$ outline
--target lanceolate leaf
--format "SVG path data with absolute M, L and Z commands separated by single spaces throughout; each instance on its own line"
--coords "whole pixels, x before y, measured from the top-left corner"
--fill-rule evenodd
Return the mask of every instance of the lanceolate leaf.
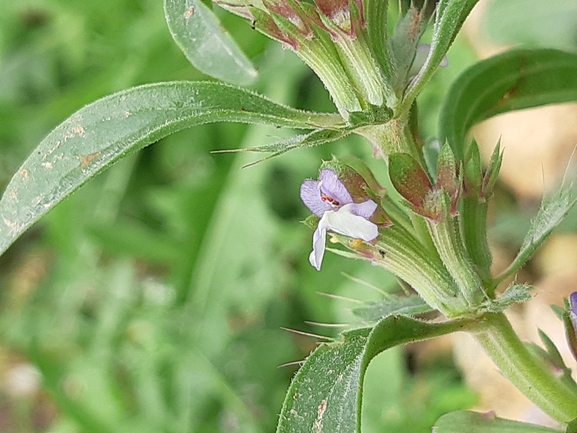
M 172 82 L 140 86 L 101 99 L 81 109 L 52 131 L 40 144 L 19 169 L 10 182 L 0 202 L 0 253 L 6 250 L 10 244 L 32 224 L 68 195 L 85 182 L 122 157 L 179 130 L 199 124 L 222 121 L 270 124 L 298 128 L 315 128 L 336 126 L 342 119 L 338 116 L 299 111 L 273 102 L 252 92 L 219 83 L 201 82 Z
M 464 432 L 471 433 L 559 433 L 559 430 L 536 425 L 519 422 L 495 417 L 489 414 L 485 414 L 467 411 L 459 411 L 449 413 L 443 416 L 438 420 L 433 428 L 433 433 L 460 433 Z
M 465 329 L 470 323 L 464 320 L 441 323 L 429 323 L 402 316 L 390 316 L 380 321 L 374 328 L 362 328 L 343 333 L 342 341 L 319 346 L 307 359 L 293 380 L 285 398 L 276 433 L 303 432 L 328 433 L 343 433 L 360 432 L 360 422 L 362 387 L 365 372 L 372 358 L 381 352 L 391 347 L 413 341 L 426 339 Z
M 548 198 L 544 198 L 538 213 L 531 223 L 531 227 L 526 236 L 515 259 L 503 273 L 497 277 L 497 281 L 502 281 L 515 272 L 526 262 L 552 231 L 560 223 L 577 201 L 570 190 L 566 188 L 561 188 L 556 194 Z
M 238 85 L 248 85 L 256 78 L 257 73 L 250 61 L 243 53 L 235 42 L 221 26 L 218 20 L 211 10 L 200 0 L 164 0 L 165 17 L 170 31 L 174 39 L 193 66 L 210 76 Z
M 429 312 L 433 310 L 423 299 L 418 296 L 399 297 L 395 295 L 385 296 L 383 300 L 376 302 L 367 302 L 364 306 L 352 309 L 353 314 L 362 319 L 371 321 L 375 321 L 391 315 L 411 315 Z
M 462 160 L 465 153 L 465 140 L 467 132 L 474 124 L 491 117 L 505 112 L 549 104 L 577 101 L 577 55 L 551 49 L 528 50 L 522 49 L 507 52 L 477 63 L 467 70 L 454 82 L 445 98 L 441 111 L 439 127 L 440 142 L 448 141 L 458 159 Z
M 332 142 L 344 138 L 352 132 L 346 129 L 333 130 L 327 129 L 320 129 L 308 133 L 295 135 L 285 139 L 261 146 L 226 150 L 214 152 L 217 153 L 240 152 L 250 152 L 273 153 L 267 159 L 277 156 L 294 149 L 304 147 L 313 147 Z

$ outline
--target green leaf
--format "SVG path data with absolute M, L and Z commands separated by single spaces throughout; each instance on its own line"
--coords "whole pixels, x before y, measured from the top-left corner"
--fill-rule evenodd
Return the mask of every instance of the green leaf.
M 566 433 L 577 433 L 577 419 L 573 420 L 567 425 Z
M 300 111 L 278 104 L 252 92 L 220 83 L 202 82 L 171 82 L 140 86 L 105 97 L 79 110 L 50 133 L 21 166 L 10 182 L 0 202 L 0 253 L 6 250 L 24 231 L 63 199 L 84 183 L 124 156 L 179 130 L 200 124 L 223 121 L 258 123 L 309 129 L 334 126 L 343 119 L 337 116 Z
M 200 0 L 164 0 L 165 17 L 172 36 L 191 64 L 204 73 L 215 78 L 239 85 L 248 85 L 256 79 L 257 73 L 250 60 L 243 53 L 234 41 L 222 27 L 213 12 Z
M 433 311 L 433 310 L 423 299 L 418 296 L 403 297 L 392 295 L 387 295 L 383 300 L 375 302 L 368 302 L 362 307 L 352 309 L 353 314 L 364 320 L 375 321 L 393 315 L 413 315 Z
M 388 0 L 364 0 L 363 5 L 365 9 L 367 39 L 377 62 L 380 66 L 384 73 L 385 77 L 390 81 L 393 76 L 393 66 L 391 60 L 391 56 L 387 30 Z
M 554 366 L 560 369 L 564 372 L 569 371 L 570 376 L 570 371 L 567 367 L 556 345 L 547 334 L 540 329 L 538 329 L 539 336 L 545 348 L 548 355 L 548 358 Z
M 401 92 L 408 81 L 409 72 L 417 55 L 417 46 L 427 23 L 424 9 L 418 9 L 410 6 L 405 15 L 400 18 L 396 26 L 391 42 L 391 50 L 395 59 L 395 81 L 394 86 L 396 91 L 402 85 Z
M 532 286 L 525 284 L 513 284 L 506 289 L 506 291 L 498 299 L 494 300 L 491 299 L 483 303 L 481 308 L 489 312 L 496 313 L 504 311 L 513 304 L 526 302 L 532 299 L 530 291 L 531 293 Z
M 550 104 L 568 102 L 577 100 L 577 55 L 551 49 L 528 50 L 527 49 L 509 51 L 480 62 L 469 68 L 454 82 L 445 98 L 440 112 L 439 125 L 440 142 L 448 141 L 458 159 L 462 160 L 465 153 L 465 141 L 468 130 L 475 124 L 496 115 L 510 111 Z
M 424 86 L 430 79 L 435 71 L 439 66 L 451 45 L 469 13 L 479 0 L 440 0 L 437 6 L 436 17 L 433 28 L 433 35 L 429 54 L 423 66 L 419 72 L 411 82 L 405 93 L 404 102 L 404 107 L 407 113 L 414 101 Z
M 571 208 L 573 207 L 577 200 L 569 189 L 565 188 L 561 188 L 557 193 L 549 198 L 544 198 L 538 213 L 531 223 L 531 227 L 526 236 L 515 259 L 504 272 L 495 279 L 499 282 L 502 281 L 515 272 L 525 263 L 549 235 L 556 226 L 560 224 Z
M 245 152 L 252 152 L 271 153 L 273 154 L 256 162 L 261 162 L 272 158 L 294 149 L 301 148 L 313 147 L 332 142 L 344 138 L 352 132 L 345 129 L 334 130 L 324 129 L 319 129 L 309 133 L 296 135 L 268 144 L 256 147 L 252 147 L 217 151 L 214 153 Z M 248 164 L 253 165 L 254 163 Z
M 468 433 L 559 433 L 561 430 L 499 418 L 497 418 L 493 415 L 467 411 L 457 411 L 446 414 L 438 420 L 433 428 L 433 433 L 461 433 L 465 431 Z
M 302 432 L 329 433 L 343 433 L 360 432 L 360 418 L 363 378 L 371 359 L 386 349 L 409 342 L 426 339 L 462 330 L 471 322 L 464 320 L 458 320 L 441 323 L 430 323 L 402 316 L 390 316 L 380 321 L 374 328 L 362 328 L 343 333 L 341 342 L 321 344 L 307 359 L 293 380 L 285 398 L 276 433 Z

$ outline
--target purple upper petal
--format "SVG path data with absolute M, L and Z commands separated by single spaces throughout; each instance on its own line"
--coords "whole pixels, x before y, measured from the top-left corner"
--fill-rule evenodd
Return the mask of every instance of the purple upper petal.
M 321 197 L 320 182 L 313 180 L 305 180 L 301 186 L 300 192 L 300 196 L 302 200 L 312 213 L 320 218 L 327 211 L 333 209 L 332 205 L 322 200 Z
M 377 208 L 377 204 L 372 200 L 368 199 L 370 200 L 364 201 L 366 202 L 356 204 L 356 203 L 351 206 L 351 211 L 355 214 L 362 217 L 367 218 L 367 219 L 371 217 Z
M 570 309 L 573 314 L 577 315 L 577 292 L 573 292 L 569 297 Z
M 322 194 L 326 196 L 325 200 L 329 200 L 333 202 L 333 208 L 337 208 L 349 203 L 353 202 L 352 198 L 343 183 L 339 180 L 337 175 L 333 170 L 327 169 L 322 169 L 319 175 L 320 189 Z

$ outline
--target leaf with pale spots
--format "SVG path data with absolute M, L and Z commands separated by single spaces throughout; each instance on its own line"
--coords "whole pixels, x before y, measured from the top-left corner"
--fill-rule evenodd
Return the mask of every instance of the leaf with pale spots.
M 308 357 L 294 378 L 286 395 L 277 428 L 277 433 L 298 433 L 303 432 L 326 433 L 343 433 L 360 432 L 363 378 L 370 361 L 381 352 L 392 347 L 406 343 L 430 338 L 465 329 L 475 322 L 467 320 L 458 320 L 439 323 L 430 323 L 403 316 L 390 316 L 380 321 L 374 328 L 361 328 L 343 333 L 341 341 L 322 344 Z
M 182 81 L 140 86 L 111 95 L 94 102 L 79 110 L 49 134 L 21 166 L 10 182 L 0 202 L 0 253 L 4 252 L 26 229 L 77 188 L 121 158 L 177 131 L 200 124 L 222 121 L 265 124 L 305 129 L 334 128 L 343 120 L 337 115 L 314 113 L 293 109 L 273 102 L 264 97 L 249 91 L 220 83 Z

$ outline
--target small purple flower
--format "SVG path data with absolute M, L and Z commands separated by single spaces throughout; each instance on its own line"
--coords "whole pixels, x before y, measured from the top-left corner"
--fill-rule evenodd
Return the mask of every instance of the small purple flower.
M 564 321 L 567 339 L 569 347 L 576 360 L 577 358 L 577 292 L 573 292 L 569 297 L 569 309 L 568 313 L 564 317 Z
M 570 307 L 571 311 L 575 314 L 577 314 L 577 292 L 573 292 L 570 296 L 569 299 Z
M 377 225 L 368 220 L 373 214 L 377 208 L 377 204 L 370 199 L 362 203 L 354 203 L 352 197 L 334 171 L 329 169 L 324 169 L 320 171 L 319 180 L 305 180 L 301 186 L 300 195 L 302 200 L 312 213 L 321 218 L 313 236 L 313 250 L 309 256 L 309 260 L 312 266 L 320 270 L 325 251 L 326 235 L 328 230 L 347 236 L 369 242 L 375 239 L 379 235 Z
M 577 292 L 573 292 L 570 296 L 569 298 L 570 312 L 571 318 L 574 323 L 574 324 L 577 329 Z

